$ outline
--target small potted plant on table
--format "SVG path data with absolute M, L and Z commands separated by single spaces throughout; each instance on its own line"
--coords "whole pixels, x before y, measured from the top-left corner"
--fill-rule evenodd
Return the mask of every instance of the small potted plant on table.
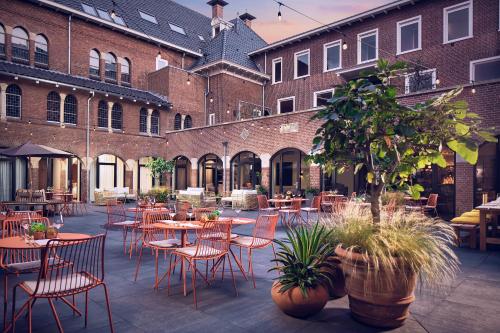
M 46 235 L 47 228 L 44 223 L 35 222 L 30 225 L 30 233 L 33 237 L 35 241 L 36 240 L 44 239 Z

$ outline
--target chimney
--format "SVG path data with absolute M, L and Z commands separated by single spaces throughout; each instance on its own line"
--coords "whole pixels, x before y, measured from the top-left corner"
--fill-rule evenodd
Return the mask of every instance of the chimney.
M 227 5 L 228 4 L 226 1 L 222 0 L 211 0 L 206 3 L 212 7 L 212 19 L 218 18 L 222 19 L 223 17 L 223 7 Z
M 243 14 L 238 17 L 245 23 L 245 25 L 251 29 L 252 27 L 252 21 L 256 19 L 256 17 L 252 15 L 247 12 Z

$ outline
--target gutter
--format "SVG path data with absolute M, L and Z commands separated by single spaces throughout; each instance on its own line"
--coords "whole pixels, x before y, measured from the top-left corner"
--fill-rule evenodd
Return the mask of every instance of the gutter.
M 68 74 L 71 74 L 71 29 L 72 17 L 71 13 L 68 17 L 68 71 L 67 69 Z
M 245 67 L 226 60 L 217 60 L 219 61 L 212 62 L 190 70 L 194 72 L 198 71 L 219 65 L 219 64 L 231 66 L 242 70 L 268 80 L 270 79 L 270 76 L 266 74 L 256 70 L 250 69 Z

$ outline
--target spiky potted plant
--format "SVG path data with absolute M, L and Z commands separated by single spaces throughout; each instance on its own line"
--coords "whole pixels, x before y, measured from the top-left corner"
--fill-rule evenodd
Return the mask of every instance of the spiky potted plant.
M 271 260 L 277 265 L 269 271 L 278 271 L 279 274 L 271 289 L 272 299 L 283 312 L 291 316 L 303 318 L 317 313 L 322 310 L 329 298 L 327 287 L 331 282 L 331 276 L 323 269 L 330 265 L 328 258 L 333 252 L 333 248 L 328 240 L 329 234 L 324 226 L 315 225 L 311 228 L 301 227 L 287 231 L 287 243 L 279 240 L 274 241 L 280 246 L 275 259 Z

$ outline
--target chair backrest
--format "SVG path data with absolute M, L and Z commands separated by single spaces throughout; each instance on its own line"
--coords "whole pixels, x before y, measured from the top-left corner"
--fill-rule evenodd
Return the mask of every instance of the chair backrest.
M 321 196 L 314 196 L 312 201 L 311 204 L 311 208 L 314 208 L 320 210 L 321 206 Z
M 122 222 L 126 220 L 126 214 L 125 209 L 123 205 L 120 201 L 108 201 L 106 206 L 107 208 L 107 221 L 108 225 L 110 225 L 114 223 Z
M 43 216 L 43 212 L 39 210 L 33 211 L 16 211 L 10 210 L 9 212 L 8 210 L 7 216 L 14 216 L 20 218 L 37 217 L 41 217 Z
M 302 200 L 300 199 L 292 199 L 291 201 L 291 205 L 293 210 L 297 210 L 300 211 L 301 209 L 302 204 Z
M 43 223 L 46 227 L 50 226 L 50 222 L 48 218 L 39 216 L 29 217 L 25 216 L 19 217 L 21 216 L 12 216 L 5 219 L 3 223 L 2 238 L 9 237 L 20 236 L 24 236 L 26 231 L 24 230 L 23 225 L 25 222 L 32 223 Z
M 69 240 L 50 240 L 42 251 L 42 264 L 39 273 L 34 293 L 38 294 L 42 294 L 46 297 L 62 297 L 83 292 L 99 285 L 103 282 L 104 276 L 104 254 L 105 234 L 94 236 L 89 236 L 88 238 Z
M 258 206 L 259 210 L 269 208 L 269 204 L 266 196 L 261 194 L 262 195 L 257 195 Z
M 194 211 L 195 220 L 199 221 L 203 215 L 207 215 L 211 213 L 217 209 L 214 207 L 206 207 L 204 208 L 195 208 Z
M 34 190 L 31 195 L 31 202 L 44 202 L 46 201 L 45 192 L 43 189 L 41 190 Z
M 322 192 L 320 193 L 321 199 L 321 201 L 324 202 L 333 202 L 335 199 L 335 197 L 328 194 L 331 194 L 328 192 Z
M 250 247 L 261 247 L 266 246 L 272 242 L 275 235 L 275 231 L 279 216 L 275 214 L 276 215 L 258 215 L 255 226 L 253 232 L 253 239 Z
M 164 208 L 162 209 L 148 209 L 144 211 L 143 215 L 143 219 L 142 240 L 144 245 L 148 246 L 150 242 L 164 239 L 165 234 L 163 230 L 151 226 L 161 220 L 170 220 L 169 214 L 169 210 Z
M 23 189 L 20 189 L 16 190 L 16 196 L 15 201 L 18 202 L 29 202 L 31 199 L 31 193 L 29 190 Z
M 433 193 L 431 194 L 430 194 L 428 198 L 427 205 L 429 207 L 435 208 L 437 207 L 438 195 L 439 194 Z
M 201 230 L 197 233 L 195 257 L 208 258 L 216 258 L 225 254 L 229 251 L 232 220 L 230 219 L 224 219 L 216 221 L 211 220 L 206 222 Z
M 192 207 L 191 203 L 187 201 L 177 201 L 176 206 L 176 210 L 179 211 L 186 211 Z

